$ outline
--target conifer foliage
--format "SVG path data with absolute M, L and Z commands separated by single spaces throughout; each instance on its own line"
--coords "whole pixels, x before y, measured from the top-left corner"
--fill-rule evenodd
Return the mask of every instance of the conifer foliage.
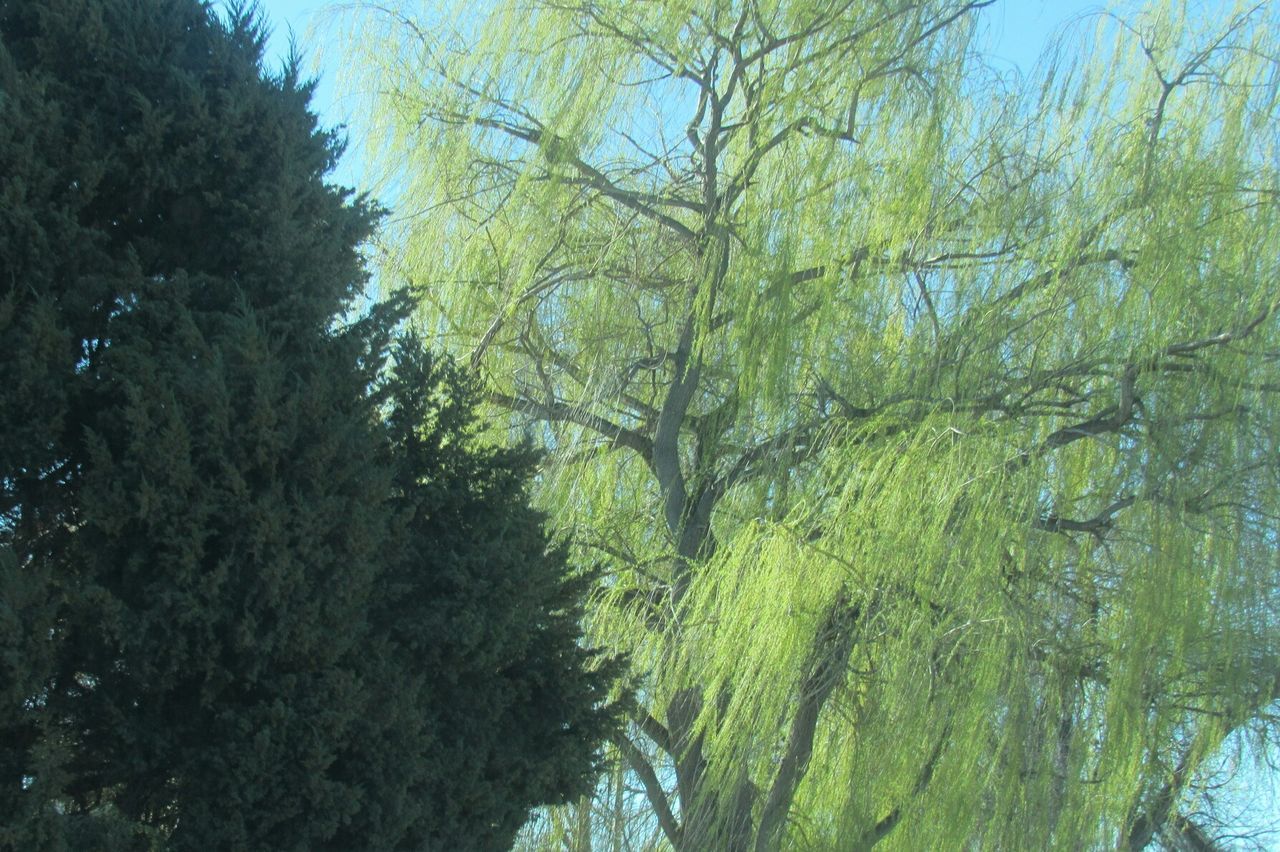
M 335 134 L 318 129 L 295 62 L 274 76 L 262 70 L 263 31 L 251 11 L 234 7 L 224 20 L 196 0 L 0 1 L 0 848 L 87 848 L 504 848 L 532 806 L 581 794 L 593 771 L 595 750 L 613 722 L 611 665 L 580 646 L 577 624 L 583 585 L 526 501 L 534 454 L 482 446 L 471 411 L 478 390 L 457 368 L 395 335 L 405 308 L 397 301 L 356 312 L 366 278 L 358 248 L 379 215 L 373 204 L 323 183 L 342 147 Z

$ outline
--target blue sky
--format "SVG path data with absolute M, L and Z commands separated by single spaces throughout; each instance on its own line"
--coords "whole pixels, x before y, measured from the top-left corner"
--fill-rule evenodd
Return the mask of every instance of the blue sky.
M 341 5 L 351 5 L 349 0 L 257 0 L 272 30 L 269 51 L 277 62 L 287 54 L 291 31 L 303 54 L 307 71 L 320 79 L 313 105 L 325 126 L 348 123 L 349 117 L 337 96 L 334 81 L 339 50 L 325 49 L 320 40 L 326 36 L 326 13 Z M 1055 33 L 1066 23 L 1105 7 L 1099 0 L 1003 0 L 982 12 L 987 28 L 986 36 L 993 57 L 1025 72 L 1030 70 Z M 358 185 L 359 166 L 358 155 L 351 151 L 335 174 L 337 182 L 347 185 Z
M 1027 70 L 1032 65 L 1049 38 L 1060 25 L 1083 14 L 1100 10 L 1105 5 L 1095 0 L 1003 0 L 982 13 L 990 26 L 996 55 Z M 287 31 L 290 26 L 310 53 L 309 29 L 325 9 L 339 4 L 333 0 L 259 0 L 260 5 L 275 28 L 272 49 L 282 55 L 287 47 Z

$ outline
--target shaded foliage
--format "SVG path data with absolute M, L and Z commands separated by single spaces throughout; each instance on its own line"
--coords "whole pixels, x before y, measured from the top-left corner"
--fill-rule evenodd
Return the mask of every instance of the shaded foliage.
M 318 129 L 295 63 L 272 75 L 262 71 L 263 30 L 241 7 L 221 21 L 203 4 L 181 0 L 0 2 L 0 526 L 0 845 L 29 849 L 88 848 L 505 848 L 531 806 L 575 796 L 590 782 L 596 749 L 615 718 L 606 701 L 615 666 L 581 647 L 577 618 L 589 579 L 571 571 L 525 495 L 536 454 L 488 447 L 477 440 L 474 384 L 452 365 L 396 335 L 406 311 L 402 298 L 360 309 L 366 275 L 358 249 L 380 212 L 322 180 L 342 150 L 335 134 Z

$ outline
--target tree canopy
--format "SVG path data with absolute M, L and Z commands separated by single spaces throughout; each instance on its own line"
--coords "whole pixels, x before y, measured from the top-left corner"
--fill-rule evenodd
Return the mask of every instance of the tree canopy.
M 533 806 L 563 801 L 591 787 L 599 746 L 617 715 L 607 700 L 616 665 L 582 646 L 579 607 L 591 577 L 571 569 L 527 497 L 538 456 L 528 445 L 506 450 L 479 441 L 474 380 L 403 332 L 404 298 L 368 305 L 361 245 L 381 212 L 324 180 L 342 149 L 336 134 L 318 128 L 295 60 L 275 74 L 262 68 L 264 33 L 251 10 L 234 5 L 224 19 L 196 0 L 0 2 L 0 759 L 0 847 L 28 849 L 505 849 Z
M 1035 78 L 1000 77 L 974 48 L 988 1 L 702 0 L 695 2 L 536 1 L 368 7 L 353 19 L 355 87 L 370 94 L 369 147 L 401 212 L 383 231 L 383 275 L 414 285 L 431 332 L 488 378 L 487 409 L 552 452 L 537 498 L 609 580 L 589 610 L 590 636 L 629 652 L 642 699 L 594 801 L 551 815 L 527 836 L 542 844 L 554 833 L 675 849 L 1082 848 L 1188 843 L 1215 830 L 1202 808 L 1216 754 L 1247 737 L 1267 755 L 1280 686 L 1277 604 L 1280 176 L 1277 165 L 1280 26 L 1274 6 L 1241 4 L 1213 20 L 1196 19 L 1182 2 L 1155 2 L 1128 16 L 1101 15 L 1091 40 L 1063 45 Z

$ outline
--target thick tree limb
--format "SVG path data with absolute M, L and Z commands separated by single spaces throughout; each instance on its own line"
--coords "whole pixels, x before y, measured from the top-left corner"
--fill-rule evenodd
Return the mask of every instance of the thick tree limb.
M 1174 818 L 1166 828 L 1164 833 L 1173 835 L 1184 848 L 1196 852 L 1222 852 L 1223 848 L 1200 826 L 1188 817 L 1180 814 Z
M 882 818 L 857 841 L 852 848 L 858 850 L 870 850 L 884 840 L 899 825 L 903 812 L 899 805 Z M 920 795 L 932 780 L 934 770 L 949 737 L 949 729 L 943 732 L 921 769 L 911 793 L 912 798 Z
M 667 754 L 674 755 L 675 752 L 670 733 L 661 723 L 646 711 L 640 710 L 636 715 L 635 720 L 642 732 Z
M 572 423 L 591 429 L 609 440 L 612 446 L 625 447 L 634 450 L 647 464 L 652 465 L 653 447 L 648 438 L 641 434 L 577 407 L 558 402 L 545 403 L 525 397 L 519 397 L 491 391 L 486 397 L 489 401 L 513 411 L 531 415 L 547 421 Z
M 797 788 L 806 773 L 811 756 L 818 719 L 826 702 L 841 678 L 852 643 L 852 628 L 859 614 L 856 608 L 850 610 L 848 594 L 842 592 L 833 603 L 817 636 L 808 675 L 802 684 L 798 708 L 792 720 L 784 753 L 761 814 L 755 845 L 756 852 L 766 852 L 779 847 L 782 832 Z
M 619 734 L 613 737 L 613 741 L 641 782 L 661 828 L 671 845 L 679 849 L 682 835 L 681 827 L 672 812 L 666 794 L 661 785 L 653 768 L 640 750 L 624 735 Z
M 1159 790 L 1147 811 L 1133 820 L 1125 842 L 1130 852 L 1140 852 L 1147 847 L 1169 818 L 1172 808 L 1188 779 L 1190 768 L 1188 761 L 1190 750 L 1183 756 L 1173 774 L 1172 779 Z
M 1052 513 L 1041 516 L 1033 521 L 1032 527 L 1048 532 L 1084 532 L 1100 539 L 1113 525 L 1115 515 L 1138 500 L 1136 495 L 1128 495 L 1114 501 L 1091 518 L 1084 520 L 1077 520 L 1064 518 Z
M 691 311 L 686 320 L 674 356 L 674 369 L 671 384 L 660 409 L 652 445 L 653 468 L 664 499 L 664 519 L 671 535 L 679 540 L 685 519 L 687 492 L 679 455 L 679 434 L 700 379 L 700 369 L 693 356 L 693 346 L 695 321 Z M 680 554 L 689 558 L 695 554 Z
M 1130 827 L 1122 843 L 1132 852 L 1141 852 L 1159 832 L 1164 831 L 1171 823 L 1174 830 L 1179 830 L 1178 821 L 1185 822 L 1189 831 L 1182 836 L 1194 841 L 1194 825 L 1176 815 L 1174 807 L 1198 766 L 1191 763 L 1191 756 L 1216 751 L 1227 738 L 1250 718 L 1280 699 L 1280 670 L 1270 676 L 1260 695 L 1256 696 L 1252 711 L 1238 712 L 1233 726 L 1216 730 L 1204 748 L 1188 747 L 1183 753 L 1169 780 L 1153 796 L 1145 812 L 1133 814 L 1129 822 Z M 1205 736 L 1203 729 L 1199 736 Z

